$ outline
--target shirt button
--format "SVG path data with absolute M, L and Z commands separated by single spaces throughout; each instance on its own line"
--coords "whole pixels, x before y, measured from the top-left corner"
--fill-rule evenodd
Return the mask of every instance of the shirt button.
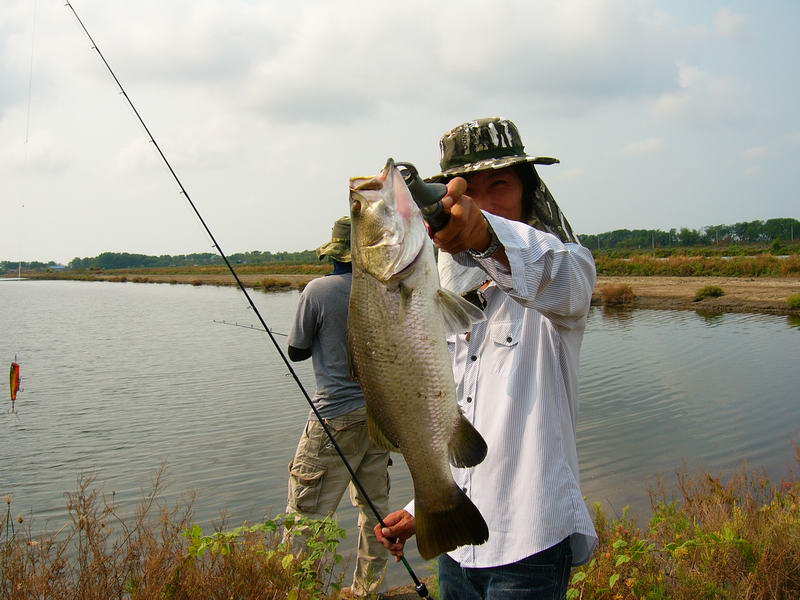
M 475 355 L 473 355 L 469 358 L 473 361 L 476 361 L 477 360 L 477 356 Z
M 462 490 L 466 495 L 467 492 L 467 488 L 465 487 L 463 487 Z
M 510 343 L 511 341 L 512 343 L 512 337 L 510 336 L 506 338 L 506 341 Z
M 466 400 L 467 403 L 471 403 L 472 402 L 472 398 L 471 397 L 467 397 Z

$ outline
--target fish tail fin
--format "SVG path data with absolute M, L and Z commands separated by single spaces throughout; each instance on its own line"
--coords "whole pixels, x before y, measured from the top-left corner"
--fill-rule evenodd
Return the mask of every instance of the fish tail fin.
M 421 556 L 428 560 L 442 553 L 450 551 L 462 545 L 476 545 L 481 544 L 487 540 L 489 535 L 485 520 L 475 505 L 457 485 L 453 484 L 452 495 L 455 502 L 449 509 L 439 512 L 429 512 L 417 503 L 415 517 L 417 546 Z
M 468 420 L 463 415 L 459 413 L 459 421 L 452 435 L 448 445 L 449 461 L 453 466 L 463 468 L 475 466 L 482 462 L 486 455 L 487 451 L 487 446 L 482 436 Z

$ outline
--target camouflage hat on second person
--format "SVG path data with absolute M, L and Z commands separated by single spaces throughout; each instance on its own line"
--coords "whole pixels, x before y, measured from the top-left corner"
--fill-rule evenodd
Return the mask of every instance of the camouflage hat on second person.
M 351 248 L 350 243 L 351 221 L 349 215 L 336 220 L 332 228 L 331 241 L 315 250 L 319 260 L 323 260 L 326 256 L 341 262 L 351 262 Z
M 473 172 L 491 169 L 499 169 L 522 163 L 528 163 L 549 165 L 559 163 L 558 159 L 547 157 L 536 157 L 527 155 L 519 133 L 514 123 L 507 119 L 499 117 L 491 117 L 466 122 L 445 133 L 440 140 L 441 159 L 440 164 L 441 172 L 429 178 L 428 181 L 439 181 Z

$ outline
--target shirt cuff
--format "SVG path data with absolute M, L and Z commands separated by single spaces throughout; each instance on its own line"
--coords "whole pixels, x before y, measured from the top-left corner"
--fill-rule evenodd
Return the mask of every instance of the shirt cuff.
M 413 516 L 414 516 L 415 504 L 413 498 L 404 508 L 407 512 Z

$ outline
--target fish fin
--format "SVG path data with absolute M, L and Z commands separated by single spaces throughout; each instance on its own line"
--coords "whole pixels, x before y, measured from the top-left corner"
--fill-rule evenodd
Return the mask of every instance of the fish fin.
M 450 291 L 440 288 L 437 293 L 437 298 L 445 323 L 446 335 L 451 335 L 463 333 L 470 330 L 473 324 L 485 320 L 485 313 L 465 299 Z
M 383 431 L 377 421 L 370 412 L 369 406 L 367 406 L 368 433 L 371 440 L 377 445 L 387 450 L 395 452 L 400 452 L 398 445 L 392 442 Z
M 459 421 L 452 435 L 448 445 L 449 461 L 453 466 L 463 468 L 468 467 L 472 467 L 482 462 L 486 455 L 487 451 L 487 446 L 485 441 L 481 435 L 475 428 L 463 415 L 459 413 Z
M 451 492 L 451 496 L 454 502 L 450 508 L 444 511 L 436 512 L 428 511 L 417 501 L 415 508 L 415 518 L 417 546 L 420 554 L 424 559 L 429 560 L 442 553 L 450 551 L 462 545 L 476 545 L 481 544 L 487 540 L 489 536 L 488 528 L 482 515 L 475 505 L 459 487 L 453 483 Z

